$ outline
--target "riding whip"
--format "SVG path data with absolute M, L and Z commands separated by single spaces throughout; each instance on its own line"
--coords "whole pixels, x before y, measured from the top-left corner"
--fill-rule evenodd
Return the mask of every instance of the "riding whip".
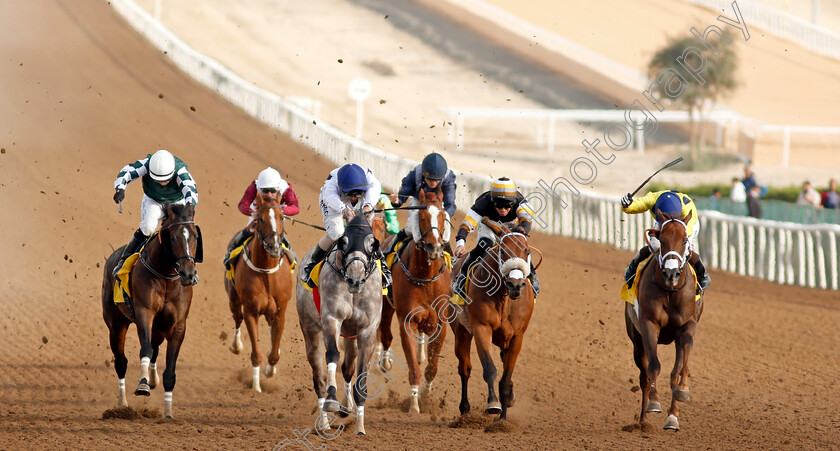
M 644 181 L 636 190 L 632 192 L 630 197 L 632 197 L 648 183 L 655 175 L 664 170 L 677 164 L 683 160 L 683 158 L 679 157 L 658 170 Z
M 321 230 L 325 231 L 326 229 L 323 227 L 307 223 L 290 217 L 286 217 L 285 219 L 288 219 L 294 222 L 295 222 L 308 226 Z

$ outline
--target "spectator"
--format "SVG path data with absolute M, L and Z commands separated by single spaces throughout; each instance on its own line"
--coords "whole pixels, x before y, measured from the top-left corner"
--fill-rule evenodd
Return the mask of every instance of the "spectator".
M 732 177 L 732 189 L 730 193 L 730 200 L 734 202 L 747 202 L 747 195 L 745 185 L 736 177 Z
M 743 184 L 746 192 L 750 191 L 752 187 L 757 185 L 756 181 L 749 165 L 746 165 L 744 170 L 745 176 L 741 181 Z
M 761 204 L 760 206 L 761 188 L 757 185 L 755 185 L 750 189 L 747 200 L 748 211 L 748 215 L 755 218 L 761 218 Z
M 831 209 L 840 209 L 840 194 L 838 194 L 836 187 L 836 181 L 832 178 L 829 183 L 829 187 L 828 190 L 824 191 L 821 196 L 821 204 L 824 208 Z
M 802 191 L 800 192 L 796 202 L 797 205 L 810 205 L 816 207 L 821 207 L 820 203 L 821 199 L 819 194 L 816 190 L 815 191 L 808 180 L 803 183 Z
M 712 193 L 709 197 L 711 201 L 712 209 L 717 210 L 715 211 L 720 211 L 720 200 L 722 195 L 721 192 L 720 188 L 714 188 L 713 192 Z

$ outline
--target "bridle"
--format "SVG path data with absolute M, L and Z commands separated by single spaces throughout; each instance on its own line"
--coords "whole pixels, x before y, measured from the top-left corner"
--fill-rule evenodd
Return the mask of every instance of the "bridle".
M 182 260 L 191 261 L 195 264 L 196 262 L 196 255 L 189 255 L 189 242 L 185 247 L 187 254 L 179 256 L 175 254 L 175 262 L 173 266 L 175 273 L 171 275 L 163 275 L 152 267 L 144 255 L 148 251 L 145 246 L 139 257 L 141 262 L 147 270 L 157 277 L 168 280 L 175 280 L 181 277 L 178 272 L 180 269 Z M 161 230 L 158 234 L 158 242 L 163 246 L 161 235 L 163 230 L 170 230 L 173 226 L 195 224 L 195 221 L 181 221 L 170 224 Z
M 679 263 L 680 277 L 684 279 L 682 284 L 676 288 L 670 288 L 660 285 L 659 281 L 654 277 L 654 284 L 659 288 L 665 291 L 672 292 L 680 292 L 687 282 L 688 278 L 684 277 L 683 270 L 688 260 L 688 256 L 690 252 L 690 246 L 686 245 L 683 254 L 681 254 L 675 251 L 668 251 L 663 256 L 661 244 L 657 256 L 660 271 L 665 268 L 664 263 L 670 258 L 676 258 Z M 687 237 L 688 231 L 687 225 L 681 219 L 670 219 L 663 222 L 660 227 L 660 235 L 667 223 L 675 222 L 683 226 Z
M 376 259 L 372 258 L 372 250 L 365 246 L 363 254 L 365 255 L 365 259 L 363 259 L 357 255 L 356 255 L 351 258 L 346 260 L 340 269 L 328 258 L 329 254 L 333 254 L 338 248 L 338 241 L 333 245 L 329 251 L 325 261 L 333 270 L 343 278 L 345 282 L 349 284 L 353 282 L 351 278 L 347 276 L 347 271 L 350 265 L 351 264 L 356 261 L 361 261 L 365 268 L 364 276 L 363 276 L 359 284 L 364 284 L 376 268 Z M 365 226 L 355 224 L 350 224 L 346 227 L 344 237 L 346 237 L 346 230 L 352 228 L 365 228 Z M 371 229 L 371 233 L 367 236 L 373 237 Z M 369 224 L 366 228 L 370 229 Z
M 429 279 L 420 278 L 413 275 L 400 256 L 401 252 L 396 252 L 395 257 L 406 275 L 413 284 L 420 286 L 437 281 L 443 274 L 446 264 L 442 264 L 438 272 L 433 278 Z M 429 252 L 427 248 L 429 244 L 422 240 L 426 235 L 433 231 L 437 231 L 437 237 L 440 241 L 441 245 L 446 241 L 446 231 L 441 232 L 437 224 L 432 223 L 429 228 L 420 232 L 419 236 L 414 240 L 414 247 L 419 250 L 425 250 L 427 253 L 427 260 Z M 448 218 L 445 214 L 444 210 L 436 205 L 432 205 L 438 208 L 440 212 L 444 212 L 444 221 L 448 221 Z M 440 201 L 432 201 L 432 203 L 440 204 Z M 410 247 L 407 251 L 410 257 L 411 250 Z M 419 212 L 417 218 L 419 230 Z M 447 228 L 445 224 L 444 228 Z
M 272 241 L 276 239 L 281 247 L 285 233 L 285 229 L 283 226 L 281 234 L 274 230 L 265 234 L 262 233 L 258 224 L 264 221 L 258 214 L 255 220 L 255 233 L 258 241 L 267 252 Z M 282 263 L 282 256 L 275 267 L 266 269 L 257 267 L 250 259 L 250 247 L 246 246 L 243 250 L 242 254 L 247 266 L 254 271 L 263 274 L 272 274 L 279 270 Z M 258 212 L 271 209 L 280 209 L 282 212 L 282 205 L 272 206 L 261 207 L 256 210 Z M 281 224 L 285 219 L 285 215 L 281 215 Z

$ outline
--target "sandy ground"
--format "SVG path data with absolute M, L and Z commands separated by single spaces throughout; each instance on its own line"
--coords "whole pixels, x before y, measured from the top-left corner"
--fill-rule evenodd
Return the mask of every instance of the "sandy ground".
M 128 28 L 103 1 L 39 1 L 9 3 L 0 19 L 0 91 L 7 104 L 0 112 L 5 131 L 0 139 L 0 197 L 3 207 L 0 270 L 4 275 L 0 296 L 0 326 L 5 344 L 0 350 L 0 439 L 1 449 L 146 449 L 151 446 L 169 449 L 268 449 L 312 425 L 315 401 L 294 309 L 288 310 L 278 377 L 263 380 L 265 393 L 257 395 L 248 389 L 248 358 L 227 351 L 232 324 L 223 288 L 221 260 L 227 239 L 245 222 L 234 206 L 249 181 L 283 149 L 285 173 L 302 200 L 301 220 L 317 222 L 316 191 L 331 165 L 196 85 Z M 535 234 L 531 241 L 548 256 L 542 271 L 543 290 L 514 375 L 517 403 L 510 411 L 511 431 L 493 434 L 477 429 L 447 427 L 458 415 L 459 384 L 449 336 L 436 383 L 434 412 L 411 416 L 397 407 L 409 395 L 405 373 L 396 372 L 387 397 L 370 402 L 367 412 L 367 438 L 344 433 L 331 443 L 312 439 L 327 449 L 814 449 L 840 448 L 836 351 L 840 343 L 834 327 L 840 319 L 836 293 L 782 286 L 716 272 L 692 355 L 692 399 L 682 407 L 682 432 L 662 432 L 663 416 L 652 417 L 649 430 L 626 432 L 621 428 L 632 425 L 640 403 L 630 344 L 625 335 L 617 281 L 630 254 L 604 246 Z M 174 394 L 176 419 L 102 420 L 102 413 L 116 404 L 117 385 L 99 300 L 103 258 L 128 239 L 139 221 L 140 186 L 130 185 L 122 216 L 112 201 L 112 181 L 122 166 L 159 147 L 166 147 L 189 163 L 202 197 L 196 218 L 204 233 L 206 262 L 198 266 L 202 281 L 196 288 Z M 314 244 L 318 233 L 293 224 L 288 235 L 299 252 Z M 128 333 L 129 390 L 138 375 L 138 346 L 133 327 Z M 474 406 L 481 406 L 486 393 L 476 362 L 469 392 Z M 157 388 L 150 398 L 129 398 L 133 408 L 161 409 L 163 395 Z M 672 351 L 664 348 L 662 386 L 672 363 Z M 296 443 L 286 449 L 305 449 Z
M 467 172 L 507 176 L 529 182 L 569 175 L 569 162 L 584 154 L 580 139 L 601 136 L 590 128 L 575 123 L 558 130 L 558 140 L 570 145 L 550 154 L 536 143 L 540 131 L 534 121 L 469 121 L 465 128 L 465 150 L 457 151 L 444 126 L 449 117 L 440 107 L 529 108 L 612 108 L 612 101 L 580 92 L 581 82 L 558 75 L 532 75 L 545 70 L 538 63 L 509 55 L 504 46 L 487 47 L 456 34 L 459 27 L 442 18 L 429 20 L 413 2 L 384 2 L 376 0 L 316 0 L 293 4 L 255 0 L 241 2 L 164 0 L 160 19 L 193 47 L 225 64 L 258 86 L 283 96 L 307 97 L 322 102 L 321 117 L 352 135 L 356 131 L 356 105 L 346 94 L 350 80 L 361 75 L 371 81 L 374 94 L 366 101 L 363 139 L 384 150 L 417 160 L 432 150 L 442 152 L 454 167 Z M 665 0 L 577 2 L 516 2 L 497 0 L 489 2 L 633 69 L 643 71 L 648 57 L 670 36 L 713 23 L 718 14 L 689 5 Z M 835 100 L 840 98 L 840 64 L 754 30 L 748 43 L 740 43 L 742 88 L 723 104 L 747 116 L 773 123 L 839 126 L 840 113 Z M 598 166 L 599 174 L 590 189 L 605 193 L 622 194 L 679 153 L 670 145 L 640 156 L 635 150 L 623 151 L 610 166 Z M 764 184 L 787 186 L 809 178 L 821 185 L 837 173 L 835 168 L 796 159 L 792 168 L 761 166 L 754 168 Z M 663 173 L 657 180 L 684 186 L 712 182 L 728 185 L 730 178 L 743 172 L 737 163 L 704 173 Z M 138 2 L 152 12 L 154 0 L 142 0 Z M 461 19 L 459 10 L 451 10 L 454 19 Z M 551 93 L 541 92 L 540 87 L 551 86 Z

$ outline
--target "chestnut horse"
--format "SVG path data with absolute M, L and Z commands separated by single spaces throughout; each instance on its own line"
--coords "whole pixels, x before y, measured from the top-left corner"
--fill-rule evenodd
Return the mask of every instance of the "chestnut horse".
M 234 334 L 230 349 L 236 355 L 243 349 L 240 334 L 241 324 L 244 318 L 251 342 L 252 388 L 257 392 L 261 392 L 260 381 L 260 366 L 262 362 L 262 354 L 259 347 L 258 334 L 259 317 L 264 315 L 270 328 L 271 350 L 268 356 L 268 364 L 264 370 L 266 377 L 272 377 L 276 372 L 276 365 L 279 360 L 280 343 L 285 323 L 285 313 L 292 291 L 291 269 L 282 249 L 284 230 L 284 214 L 280 199 L 270 199 L 260 194 L 255 197 L 256 217 L 253 225 L 255 232 L 235 263 L 233 281 L 226 278 L 224 282 L 229 301 L 229 305 L 235 324 Z
M 488 387 L 486 413 L 491 414 L 501 413 L 500 419 L 505 419 L 508 407 L 513 406 L 514 399 L 512 375 L 534 307 L 534 293 L 527 278 L 530 273 L 530 250 L 526 235 L 518 232 L 511 232 L 507 226 L 485 220 L 481 226 L 490 226 L 496 233 L 498 243 L 477 260 L 469 273 L 466 289 L 466 308 L 462 308 L 457 320 L 451 323 L 455 337 L 455 352 L 459 362 L 458 371 L 461 378 L 462 394 L 459 409 L 462 415 L 469 412 L 468 383 L 471 371 L 470 355 L 472 338 L 475 338 L 477 353 L 483 367 L 483 375 Z M 491 354 L 491 344 L 500 348 L 503 365 L 503 373 L 499 383 L 500 402 L 493 385 L 498 374 Z M 460 259 L 453 270 L 457 272 L 465 259 Z
M 635 362 L 640 371 L 640 384 L 642 395 L 642 405 L 639 421 L 644 422 L 647 412 L 662 412 L 655 383 L 661 368 L 657 353 L 657 344 L 676 344 L 675 364 L 671 374 L 672 402 L 664 429 L 679 430 L 677 402 L 689 400 L 688 378 L 690 374 L 688 361 L 695 331 L 703 310 L 702 298 L 695 302 L 695 277 L 692 271 L 685 266 L 691 252 L 688 242 L 686 225 L 691 219 L 691 212 L 682 218 L 666 216 L 657 211 L 657 218 L 662 225 L 659 236 L 660 248 L 637 279 L 639 292 L 636 305 L 625 304 L 625 320 L 627 333 L 633 344 Z
M 192 300 L 193 286 L 198 280 L 195 265 L 203 260 L 203 249 L 200 228 L 194 223 L 194 205 L 175 205 L 167 203 L 162 206 L 165 213 L 160 232 L 147 242 L 140 254 L 139 263 L 131 269 L 129 283 L 132 306 L 126 303 L 114 304 L 114 278 L 112 273 L 122 253 L 124 246 L 114 251 L 105 263 L 102 290 L 103 318 L 109 329 L 111 349 L 114 355 L 115 363 L 114 367 L 119 380 L 118 404 L 123 407 L 128 405 L 125 393 L 125 377 L 127 365 L 124 349 L 127 329 L 132 322 L 136 324 L 140 347 L 141 362 L 139 382 L 134 394 L 147 397 L 160 380 L 156 365 L 159 348 L 163 341 L 167 340 L 166 367 L 163 374 L 164 396 L 164 407 L 162 417 L 172 418 L 172 394 L 176 379 L 175 369 L 179 351 L 185 337 L 186 321 Z
M 427 393 L 431 388 L 438 369 L 438 361 L 446 334 L 445 323 L 452 322 L 452 317 L 447 322 L 445 314 L 448 308 L 451 317 L 453 310 L 449 305 L 450 269 L 444 257 L 443 246 L 449 239 L 451 227 L 448 215 L 443 208 L 443 196 L 441 190 L 429 193 L 420 190 L 419 199 L 411 198 L 411 205 L 423 205 L 426 209 L 412 210 L 409 214 L 406 227 L 411 233 L 413 242 L 402 247 L 396 255 L 392 270 L 393 281 L 392 300 L 400 326 L 400 337 L 409 372 L 410 396 L 410 413 L 419 413 L 419 387 L 421 376 L 417 352 L 421 344 L 428 344 L 428 360 L 424 373 L 423 392 Z M 380 330 L 385 348 L 385 340 L 390 334 L 390 322 L 386 325 L 380 324 Z

